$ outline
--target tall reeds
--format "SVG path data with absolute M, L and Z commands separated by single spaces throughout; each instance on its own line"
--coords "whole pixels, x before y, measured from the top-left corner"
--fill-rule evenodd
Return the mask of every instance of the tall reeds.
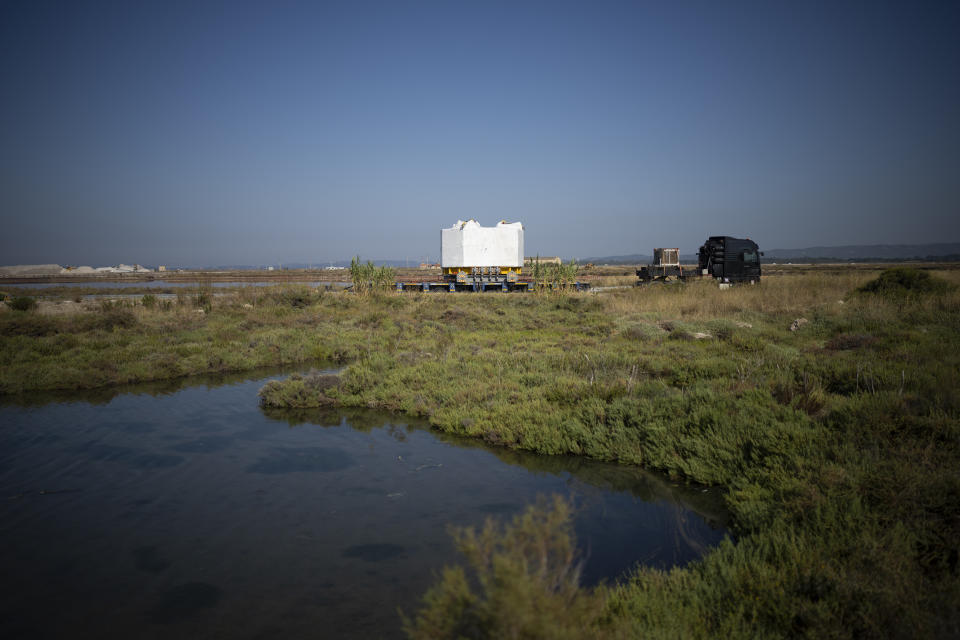
M 580 267 L 576 260 L 572 260 L 566 263 L 542 263 L 538 255 L 532 262 L 532 278 L 540 291 L 567 292 L 575 288 L 577 275 Z
M 370 261 L 362 263 L 358 255 L 351 258 L 350 273 L 354 291 L 361 295 L 376 291 L 384 291 L 394 286 L 395 278 L 395 270 L 387 265 L 377 266 Z

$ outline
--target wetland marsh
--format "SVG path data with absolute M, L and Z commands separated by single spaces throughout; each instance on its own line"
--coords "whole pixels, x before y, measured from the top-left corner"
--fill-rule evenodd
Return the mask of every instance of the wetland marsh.
M 474 554 L 477 539 L 460 532 L 461 548 L 479 564 L 474 582 L 459 582 L 453 569 L 438 576 L 427 600 L 405 627 L 412 637 L 440 637 L 468 627 L 478 637 L 538 629 L 540 611 L 557 625 L 590 636 L 775 637 L 942 637 L 960 634 L 960 473 L 960 300 L 958 271 L 928 271 L 939 284 L 928 288 L 914 274 L 886 276 L 886 285 L 870 286 L 882 272 L 863 269 L 765 278 L 762 286 L 719 290 L 705 281 L 664 288 L 614 290 L 600 294 L 358 294 L 296 287 L 238 289 L 213 298 L 201 291 L 166 301 L 103 305 L 58 315 L 10 311 L 0 312 L 1 391 L 16 402 L 39 390 L 88 388 L 108 395 L 116 385 L 175 379 L 184 375 L 327 362 L 342 369 L 334 381 L 307 374 L 265 385 L 260 395 L 268 416 L 280 407 L 294 423 L 315 411 L 366 409 L 391 412 L 391 422 L 422 421 L 438 434 L 469 438 L 506 452 L 587 459 L 662 472 L 675 483 L 720 488 L 734 536 L 682 568 L 639 567 L 615 583 L 551 589 L 517 568 L 530 563 L 506 546 L 531 522 L 519 520 L 484 544 L 495 557 Z M 560 549 L 581 530 L 551 516 L 550 548 Z M 532 612 L 496 608 L 507 593 L 513 602 L 541 603 Z M 390 553 L 386 547 L 368 548 L 374 556 Z M 510 572 L 489 574 L 494 564 Z

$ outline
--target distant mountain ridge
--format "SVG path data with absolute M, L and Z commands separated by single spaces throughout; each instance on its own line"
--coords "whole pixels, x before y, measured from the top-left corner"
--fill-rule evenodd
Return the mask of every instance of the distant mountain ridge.
M 774 257 L 784 259 L 818 259 L 833 258 L 845 260 L 864 260 L 873 259 L 884 260 L 941 259 L 960 256 L 960 243 L 934 243 L 936 244 L 894 245 L 856 245 L 825 247 L 812 247 L 801 249 L 772 249 L 764 252 L 768 259 Z
M 822 246 L 797 249 L 763 249 L 764 255 L 763 262 L 783 260 L 798 261 L 823 261 L 828 260 L 851 261 L 896 261 L 909 260 L 960 261 L 960 243 L 931 243 L 933 244 L 873 245 Z M 653 257 L 647 254 L 624 255 L 581 258 L 580 263 L 609 264 L 640 264 L 649 263 Z M 680 254 L 681 262 L 688 263 L 697 261 L 697 254 Z

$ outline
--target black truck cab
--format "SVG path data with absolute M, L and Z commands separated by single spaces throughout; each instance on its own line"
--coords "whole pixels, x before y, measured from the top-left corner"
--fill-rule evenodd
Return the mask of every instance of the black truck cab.
M 756 243 L 749 239 L 741 239 L 728 236 L 711 236 L 699 250 L 698 257 L 699 268 L 702 274 L 710 276 L 724 282 L 734 283 L 739 282 L 759 282 L 761 274 L 760 258 L 763 254 Z

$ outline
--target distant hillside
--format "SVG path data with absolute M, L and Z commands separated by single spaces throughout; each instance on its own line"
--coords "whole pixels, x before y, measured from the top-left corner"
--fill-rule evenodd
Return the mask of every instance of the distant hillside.
M 910 260 L 947 260 L 960 258 L 960 243 L 938 243 L 936 244 L 910 245 L 861 245 L 826 247 L 813 247 L 801 249 L 773 249 L 764 251 L 766 259 L 801 260 L 821 260 L 828 259 L 868 261 L 872 260 L 885 261 Z
M 643 254 L 631 254 L 629 255 L 598 257 L 591 257 L 578 259 L 579 264 L 585 264 L 589 263 L 596 264 L 607 264 L 611 265 L 626 264 L 630 265 L 637 264 L 649 264 L 652 260 L 652 256 Z M 685 264 L 696 263 L 698 259 L 696 254 L 680 254 L 680 261 Z
M 648 263 L 652 260 L 652 256 L 641 254 L 626 255 L 599 257 L 590 257 L 578 259 L 578 262 L 582 264 L 590 263 L 597 264 L 643 264 Z
M 269 266 L 277 270 L 282 269 L 294 270 L 303 269 L 318 270 L 330 267 L 337 267 L 346 268 L 350 266 L 350 260 L 336 260 L 334 261 L 320 261 L 308 263 L 304 262 L 291 262 L 275 263 L 268 265 L 254 265 L 244 264 L 191 266 L 183 267 L 187 269 L 235 271 L 250 270 L 266 270 Z M 395 267 L 402 267 L 406 266 L 415 267 L 419 266 L 420 261 L 388 259 L 389 260 L 370 260 L 377 265 L 385 265 Z M 368 261 L 363 258 L 363 262 Z
M 843 261 L 892 261 L 915 260 L 938 261 L 960 261 L 960 243 L 937 243 L 917 245 L 858 245 L 827 247 L 812 247 L 800 249 L 764 249 L 764 262 L 778 261 L 815 262 L 834 260 Z M 640 254 L 583 258 L 578 262 L 598 264 L 640 264 L 649 263 L 652 259 L 650 255 Z M 697 254 L 681 254 L 681 262 L 688 263 L 697 261 Z

